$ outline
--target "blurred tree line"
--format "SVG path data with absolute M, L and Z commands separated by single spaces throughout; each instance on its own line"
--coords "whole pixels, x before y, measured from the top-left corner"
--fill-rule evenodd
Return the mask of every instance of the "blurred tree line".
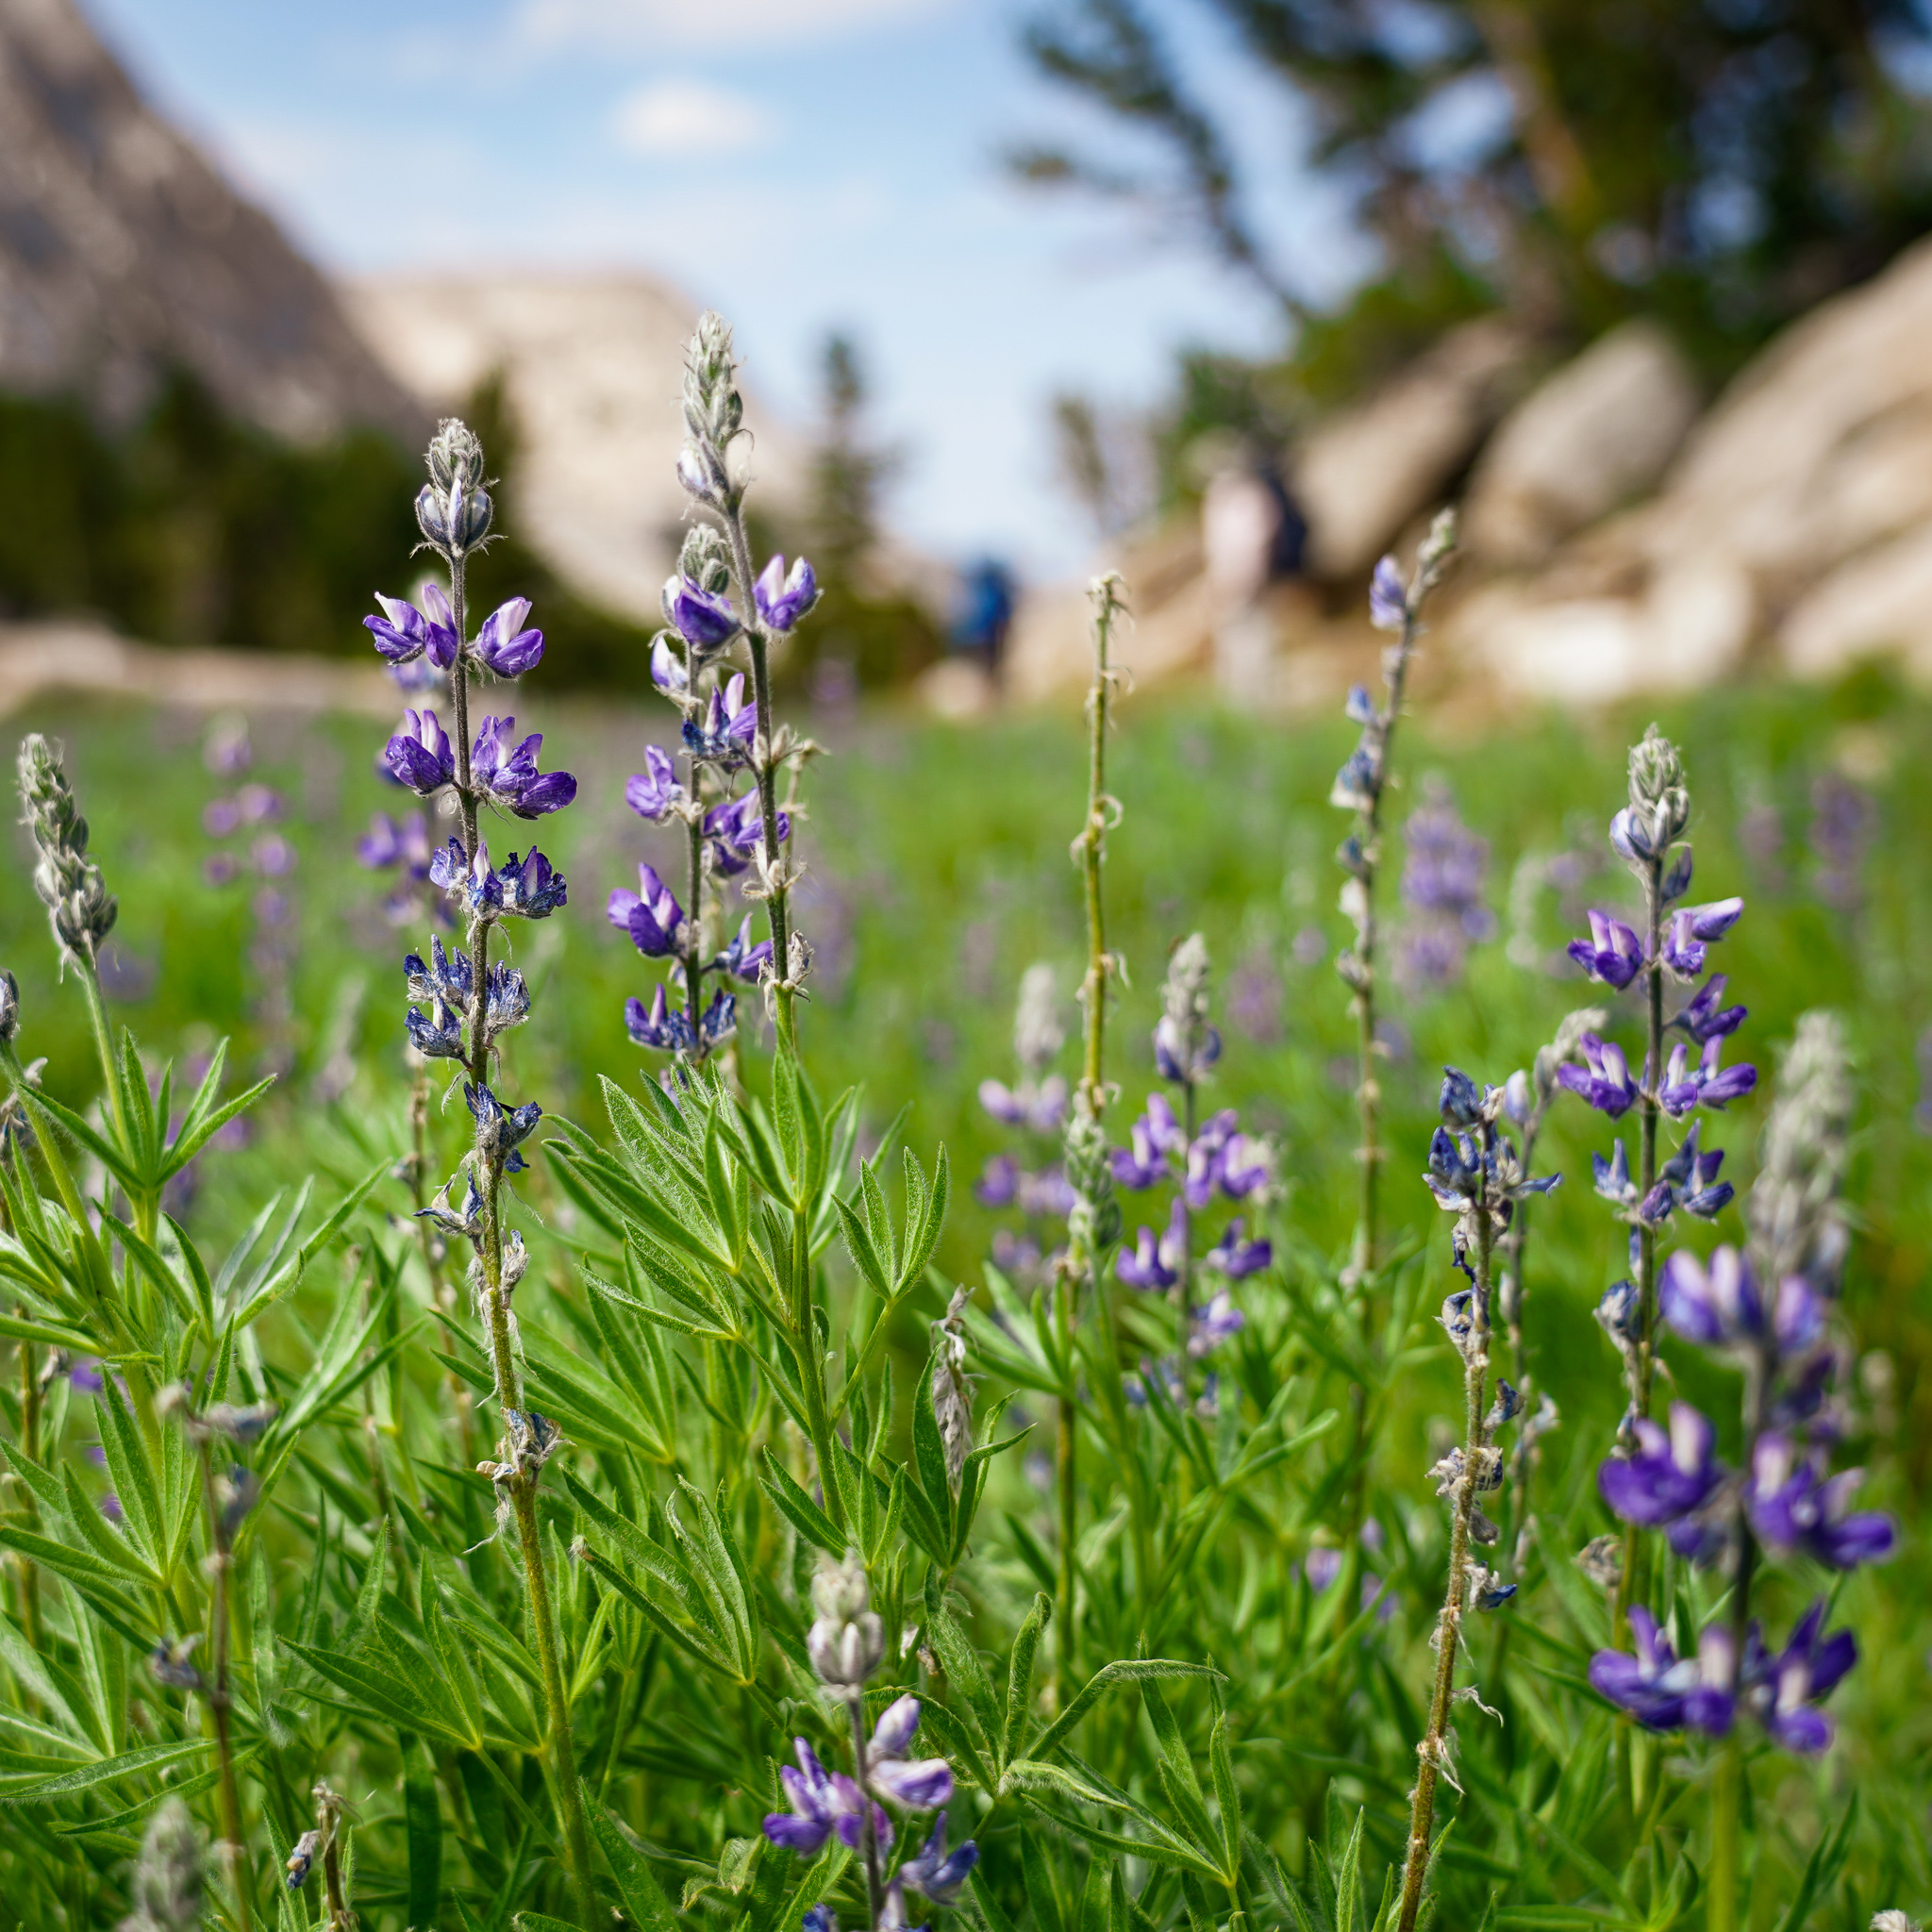
M 1024 146 L 1008 157 L 1021 178 L 1131 203 L 1257 282 L 1280 303 L 1291 346 L 1279 365 L 1252 369 L 1207 355 L 1187 359 L 1158 455 L 1168 494 L 1175 452 L 1202 428 L 1283 422 L 1355 395 L 1457 321 L 1502 308 L 1530 322 L 1557 346 L 1577 345 L 1635 312 L 1661 319 L 1713 382 L 1729 374 L 1777 326 L 1825 296 L 1873 274 L 1932 224 L 1932 16 L 1921 0 L 1043 0 L 1023 35 L 1033 66 L 1090 106 L 1121 140 Z M 1300 131 L 1300 167 L 1344 192 L 1380 257 L 1372 279 L 1328 313 L 1311 308 L 1293 263 L 1272 255 L 1253 217 L 1261 170 Z M 1195 51 L 1209 27 L 1281 103 L 1274 127 L 1242 125 L 1252 92 L 1232 103 L 1197 82 Z
M 377 589 L 406 595 L 417 574 L 412 500 L 423 477 L 420 457 L 379 430 L 357 428 L 320 447 L 295 447 L 229 415 L 191 374 L 172 374 L 144 415 L 125 429 L 104 426 L 76 400 L 0 394 L 0 618 L 86 613 L 132 637 L 169 646 L 219 645 L 374 660 L 361 622 Z M 801 633 L 784 673 L 802 684 L 828 662 L 858 685 L 888 686 L 910 676 L 940 653 L 936 620 L 877 572 L 879 487 L 894 460 L 866 440 L 863 380 L 852 344 L 836 338 L 824 351 L 824 402 L 807 500 L 791 523 L 755 525 L 761 550 L 806 548 L 828 587 L 821 616 Z M 464 412 L 490 452 L 505 532 L 471 567 L 473 592 L 483 610 L 514 594 L 531 598 L 547 647 L 536 678 L 554 687 L 644 688 L 653 625 L 615 613 L 579 596 L 516 534 L 521 441 L 502 379 L 481 385 Z

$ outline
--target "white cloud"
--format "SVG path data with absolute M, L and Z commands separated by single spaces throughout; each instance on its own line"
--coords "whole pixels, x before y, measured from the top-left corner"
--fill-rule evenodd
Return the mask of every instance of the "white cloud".
M 648 84 L 624 98 L 616 111 L 612 126 L 619 146 L 631 153 L 648 156 L 716 155 L 743 153 L 767 145 L 775 132 L 773 120 L 762 106 L 751 97 L 691 79 L 668 79 Z
M 550 48 L 566 46 L 629 50 L 667 46 L 742 46 L 827 40 L 850 31 L 928 16 L 949 8 L 956 0 L 519 0 L 510 21 L 512 38 L 524 44 Z

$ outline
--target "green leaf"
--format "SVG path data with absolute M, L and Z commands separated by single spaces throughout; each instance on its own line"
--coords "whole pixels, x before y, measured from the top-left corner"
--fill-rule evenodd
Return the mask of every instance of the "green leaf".
M 1016 1637 L 1010 1656 L 1005 1724 L 999 1756 L 1001 1771 L 1019 1755 L 1031 1710 L 1032 1688 L 1038 1645 L 1052 1617 L 1052 1599 L 1043 1591 L 1037 1593 L 1031 1609 Z
M 1120 1684 L 1192 1677 L 1220 1677 L 1222 1674 L 1208 1666 L 1164 1659 L 1117 1659 L 1099 1670 L 1042 1736 L 1033 1744 L 1029 1756 L 1037 1760 L 1058 1746 L 1108 1689 Z
M 420 1739 L 408 1734 L 399 1738 L 404 1772 L 404 1801 L 408 1868 L 408 1924 L 413 1927 L 434 1927 L 441 1892 L 442 1824 L 433 1762 Z
M 1209 1762 L 1218 1810 L 1224 1860 L 1224 1880 L 1233 1884 L 1240 1872 L 1242 1829 L 1241 1805 L 1232 1768 L 1224 1714 L 1216 1719 L 1210 1737 Z
M 849 1541 L 812 1499 L 780 1465 L 768 1446 L 764 1452 L 769 1477 L 760 1477 L 760 1486 L 774 1505 L 810 1542 L 837 1557 L 842 1557 Z
M 52 1802 L 120 1778 L 156 1771 L 212 1749 L 210 1740 L 197 1740 L 143 1747 L 68 1772 L 0 1790 L 0 1807 L 33 1806 Z
M 1847 1857 L 1849 1836 L 1858 1810 L 1858 1794 L 1855 1789 L 1836 1832 L 1822 1838 L 1810 1856 L 1797 1890 L 1778 1924 L 1777 1932 L 1798 1932 L 1807 1923 L 1814 1900 L 1831 1890 Z
M 944 1603 L 937 1573 L 928 1572 L 926 1589 L 927 1632 L 953 1692 L 947 1703 L 960 1715 L 958 1700 L 963 1699 L 981 1751 L 990 1758 L 996 1755 L 994 1740 L 1004 1735 L 1003 1716 L 981 1661 Z
M 676 1932 L 677 1918 L 647 1862 L 628 1832 L 594 1802 L 587 1787 L 583 1796 L 590 1822 L 614 1878 L 625 1907 L 639 1932 Z
M 1336 1924 L 1338 1932 L 1356 1932 L 1360 1898 L 1360 1863 L 1364 1817 L 1364 1811 L 1359 1807 L 1336 1878 L 1337 1891 Z

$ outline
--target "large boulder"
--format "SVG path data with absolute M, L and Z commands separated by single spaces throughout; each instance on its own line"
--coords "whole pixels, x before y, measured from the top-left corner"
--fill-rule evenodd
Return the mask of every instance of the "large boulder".
M 1439 501 L 1535 370 L 1535 341 L 1523 327 L 1502 316 L 1490 316 L 1457 327 L 1387 383 L 1368 402 L 1324 422 L 1302 440 L 1291 466 L 1291 487 L 1308 525 L 1307 566 L 1316 575 L 1341 579 L 1366 571 L 1411 520 Z
M 688 508 L 675 470 L 684 430 L 677 405 L 686 347 L 698 315 L 698 304 L 664 283 L 641 275 L 584 275 L 484 274 L 370 278 L 344 291 L 354 318 L 396 377 L 438 409 L 458 409 L 486 378 L 502 377 L 520 442 L 515 513 L 520 533 L 575 590 L 644 623 L 657 621 L 660 590 L 674 563 Z M 768 419 L 754 393 L 746 405 L 754 434 L 744 445 L 765 504 L 795 494 L 803 470 L 793 445 Z
M 1691 433 L 1659 493 L 1636 512 L 1574 538 L 1540 575 L 1495 583 L 1466 598 L 1445 626 L 1448 637 L 1504 684 L 1537 695 L 1617 697 L 1631 691 L 1710 681 L 1735 673 L 1758 645 L 1802 675 L 1828 676 L 1863 654 L 1903 648 L 1908 665 L 1932 678 L 1932 241 L 1915 245 L 1875 279 L 1826 303 L 1779 335 L 1739 376 Z M 1579 590 L 1579 559 L 1591 559 L 1602 584 Z
M 138 415 L 170 368 L 187 367 L 235 414 L 302 441 L 326 437 L 350 423 L 378 424 L 412 437 L 423 427 L 420 408 L 382 369 L 347 323 L 329 286 L 263 212 L 239 198 L 194 146 L 148 108 L 70 0 L 0 0 L 0 387 L 30 392 L 75 392 L 113 422 Z
M 1541 563 L 1563 539 L 1655 487 L 1697 418 L 1700 399 L 1693 375 L 1668 332 L 1653 322 L 1640 318 L 1610 331 L 1544 380 L 1507 416 L 1482 450 L 1467 493 L 1464 533 L 1471 553 L 1482 561 L 1509 569 Z

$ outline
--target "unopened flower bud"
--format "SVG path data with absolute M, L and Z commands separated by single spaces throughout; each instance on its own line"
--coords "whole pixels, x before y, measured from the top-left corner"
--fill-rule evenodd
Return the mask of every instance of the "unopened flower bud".
M 685 535 L 678 558 L 678 575 L 696 584 L 709 596 L 721 596 L 729 589 L 730 562 L 728 547 L 722 532 L 709 523 L 700 522 L 692 525 Z
M 459 418 L 443 418 L 426 451 L 426 463 L 433 481 L 443 491 L 481 487 L 484 480 L 484 453 L 479 440 Z
M 807 1654 L 820 1680 L 832 1689 L 855 1690 L 862 1686 L 876 1669 L 885 1652 L 882 1621 L 869 1608 L 869 1591 L 862 1557 L 854 1548 L 840 1565 L 823 1561 L 811 1588 L 817 1618 L 807 1635 Z

